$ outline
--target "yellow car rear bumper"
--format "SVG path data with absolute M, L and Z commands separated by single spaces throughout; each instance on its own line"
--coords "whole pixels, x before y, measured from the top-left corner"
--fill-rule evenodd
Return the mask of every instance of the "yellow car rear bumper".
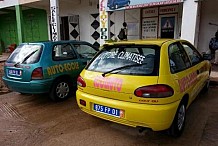
M 143 127 L 150 128 L 154 131 L 158 131 L 168 129 L 172 123 L 177 109 L 179 105 L 180 101 L 177 101 L 172 103 L 161 105 L 141 104 L 122 101 L 106 98 L 93 95 L 85 93 L 79 90 L 77 90 L 76 94 L 77 102 L 82 111 L 97 117 L 114 122 L 134 127 Z M 94 103 L 97 104 L 105 106 L 123 110 L 124 112 L 124 116 L 120 118 L 121 117 L 116 117 L 102 113 L 96 112 L 93 107 Z M 86 101 L 86 106 L 81 105 L 80 102 L 81 99 L 85 101 Z

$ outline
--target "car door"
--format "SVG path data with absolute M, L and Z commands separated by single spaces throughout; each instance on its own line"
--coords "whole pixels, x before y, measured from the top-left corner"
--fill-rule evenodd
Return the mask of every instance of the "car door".
M 182 45 L 178 42 L 170 45 L 169 44 L 168 51 L 169 59 L 170 69 L 173 79 L 175 80 L 178 85 L 179 88 L 178 91 L 181 95 L 182 96 L 188 93 L 191 99 L 197 95 L 198 93 L 198 85 L 196 84 L 197 78 L 197 72 L 198 68 L 196 67 L 194 67 L 190 66 L 192 65 L 190 60 L 185 50 Z
M 189 43 L 185 41 L 182 41 L 181 43 L 187 54 L 188 55 L 192 65 L 191 69 L 194 71 L 196 71 L 197 75 L 196 88 L 198 94 L 201 90 L 204 84 L 204 83 L 207 79 L 208 78 L 206 74 L 204 74 L 206 64 L 204 62 L 202 57 L 195 47 Z
M 53 45 L 53 49 L 52 56 L 53 64 L 51 64 L 51 66 L 47 68 L 48 74 L 48 75 L 52 75 L 55 78 L 62 75 L 69 75 L 73 78 L 77 78 L 77 77 L 81 71 L 80 63 L 75 51 L 74 50 L 70 44 L 71 43 L 61 43 Z

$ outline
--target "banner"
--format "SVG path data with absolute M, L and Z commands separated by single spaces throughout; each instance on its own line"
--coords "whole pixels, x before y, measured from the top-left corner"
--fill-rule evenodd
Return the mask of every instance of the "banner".
M 179 3 L 185 1 L 183 0 L 105 0 L 106 11 L 112 11 L 119 10 L 130 9 L 137 8 L 148 7 L 162 5 L 166 5 Z

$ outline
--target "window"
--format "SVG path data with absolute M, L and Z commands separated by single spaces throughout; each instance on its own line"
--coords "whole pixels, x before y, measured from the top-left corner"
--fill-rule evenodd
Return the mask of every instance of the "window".
M 55 45 L 53 49 L 53 59 L 56 60 L 62 60 L 75 59 L 76 57 L 76 55 L 70 44 L 58 44 L 60 45 Z
M 159 66 L 159 62 L 160 54 L 159 56 L 160 48 L 157 46 L 133 45 L 117 45 L 113 46 L 105 46 L 101 51 L 97 57 L 91 63 L 87 68 L 88 70 L 100 72 L 104 73 L 107 72 L 119 74 L 136 75 L 144 75 L 157 76 L 158 74 Z
M 169 60 L 171 72 L 174 73 L 185 70 L 187 68 L 191 66 L 189 59 L 185 51 L 181 46 L 182 45 L 177 44 L 173 44 L 169 46 Z
M 75 49 L 81 58 L 89 58 L 89 59 L 94 57 L 94 56 L 97 52 L 94 48 L 88 45 L 82 44 L 72 44 Z
M 192 65 L 195 65 L 202 61 L 202 58 L 198 51 L 192 46 L 190 44 L 182 43 L 182 44 L 190 59 L 192 63 Z
M 33 64 L 38 62 L 40 58 L 43 46 L 39 44 L 22 44 L 18 46 L 13 52 L 7 60 L 8 63 L 14 63 L 29 64 Z

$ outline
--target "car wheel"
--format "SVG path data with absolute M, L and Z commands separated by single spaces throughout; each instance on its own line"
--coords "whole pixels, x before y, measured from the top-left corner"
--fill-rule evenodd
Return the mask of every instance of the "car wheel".
M 71 89 L 72 91 L 70 84 L 67 80 L 68 79 L 59 79 L 55 81 L 51 89 L 50 94 L 50 98 L 54 101 L 61 101 L 67 99 L 71 94 Z
M 179 137 L 182 133 L 184 129 L 186 116 L 186 108 L 184 102 L 181 102 L 178 108 L 172 124 L 169 130 L 171 136 L 172 135 L 174 137 Z

